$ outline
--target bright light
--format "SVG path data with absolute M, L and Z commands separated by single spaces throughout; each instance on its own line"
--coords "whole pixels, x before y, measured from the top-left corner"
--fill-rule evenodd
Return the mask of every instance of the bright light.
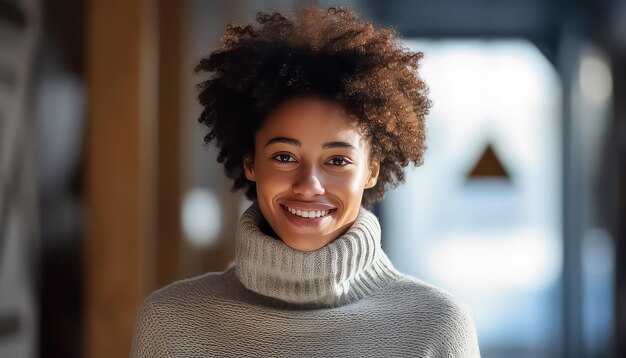
M 473 233 L 452 233 L 448 236 L 441 238 L 442 244 L 435 247 L 429 257 L 427 267 L 433 277 L 459 289 L 495 289 L 499 290 L 510 289 L 531 290 L 545 288 L 555 283 L 560 273 L 560 259 L 555 259 L 561 256 L 557 247 L 549 244 L 551 235 L 540 231 L 512 231 L 477 234 Z
M 612 93 L 612 79 L 610 70 L 606 62 L 596 56 L 591 55 L 583 57 L 580 68 L 580 89 L 583 96 L 597 103 L 604 103 L 609 99 Z
M 211 190 L 204 188 L 196 188 L 191 190 L 187 193 L 183 202 L 182 211 L 182 220 L 183 230 L 188 240 L 193 244 L 200 247 L 206 247 L 211 245 L 216 241 L 221 228 L 221 212 L 218 199 L 215 194 Z

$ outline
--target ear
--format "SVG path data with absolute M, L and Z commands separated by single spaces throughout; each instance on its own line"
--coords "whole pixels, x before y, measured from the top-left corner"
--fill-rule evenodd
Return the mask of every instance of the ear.
M 380 162 L 377 160 L 372 160 L 370 167 L 370 171 L 368 179 L 365 185 L 365 189 L 369 189 L 375 186 L 377 182 L 380 170 Z
M 256 176 L 254 170 L 254 163 L 253 159 L 249 156 L 244 156 L 243 160 L 243 164 L 244 172 L 246 178 L 251 181 L 256 181 Z

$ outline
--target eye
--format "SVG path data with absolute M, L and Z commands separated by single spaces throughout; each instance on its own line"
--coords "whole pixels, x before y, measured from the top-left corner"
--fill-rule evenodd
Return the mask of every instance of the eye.
M 280 164 L 284 164 L 292 162 L 296 162 L 296 161 L 291 155 L 287 154 L 278 154 L 271 158 L 274 160 L 280 163 Z
M 330 164 L 330 165 L 343 167 L 344 166 L 351 163 L 343 157 L 336 157 L 332 158 L 328 161 L 326 163 Z

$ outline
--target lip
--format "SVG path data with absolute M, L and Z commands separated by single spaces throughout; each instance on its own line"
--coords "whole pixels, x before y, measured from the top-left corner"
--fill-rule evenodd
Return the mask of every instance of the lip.
M 287 204 L 279 204 L 281 210 L 286 217 L 294 226 L 305 229 L 311 229 L 318 230 L 331 221 L 336 211 L 337 210 L 333 210 L 326 215 L 322 217 L 314 218 L 307 218 L 301 217 L 291 213 L 286 209 L 285 205 L 295 209 L 295 206 L 290 206 Z M 312 206 L 308 206 L 303 208 L 306 210 L 326 210 L 335 209 L 335 207 L 329 206 L 322 208 L 319 206 L 314 207 Z

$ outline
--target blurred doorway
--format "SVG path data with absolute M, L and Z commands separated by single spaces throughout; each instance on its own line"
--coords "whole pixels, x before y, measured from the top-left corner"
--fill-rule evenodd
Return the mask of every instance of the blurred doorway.
M 470 305 L 475 316 L 483 357 L 554 357 L 560 355 L 561 319 L 560 293 L 562 258 L 561 198 L 562 184 L 561 83 L 555 69 L 533 44 L 524 40 L 442 40 L 438 41 L 405 41 L 408 47 L 425 53 L 421 74 L 430 88 L 433 107 L 427 121 L 427 150 L 424 166 L 407 170 L 406 183 L 388 195 L 381 207 L 386 250 L 399 269 L 446 289 Z

